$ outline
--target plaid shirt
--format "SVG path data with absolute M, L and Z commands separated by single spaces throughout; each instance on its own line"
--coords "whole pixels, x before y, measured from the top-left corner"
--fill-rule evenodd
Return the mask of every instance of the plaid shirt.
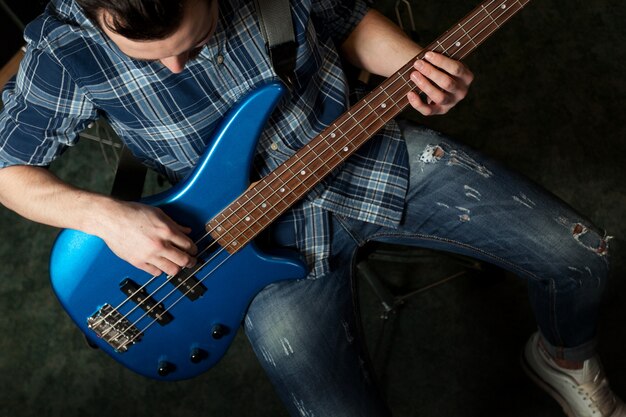
M 139 160 L 176 182 L 189 174 L 207 146 L 212 131 L 230 107 L 256 87 L 277 77 L 265 52 L 265 43 L 259 28 L 253 2 L 249 0 L 220 1 L 220 15 L 216 32 L 197 58 L 189 62 L 182 73 L 174 74 L 158 63 L 129 59 L 96 27 L 88 20 L 73 0 L 53 0 L 42 15 L 26 27 L 27 51 L 17 78 L 8 84 L 2 95 L 4 107 L 0 116 L 0 167 L 21 164 L 47 166 L 68 147 L 77 143 L 79 132 L 100 116 L 107 120 Z M 293 0 L 291 6 L 298 49 L 295 88 L 287 100 L 282 100 L 270 118 L 269 126 L 261 135 L 254 165 L 260 176 L 274 169 L 344 112 L 348 107 L 348 86 L 336 48 L 368 11 L 363 0 Z M 305 256 L 314 276 L 327 271 L 330 248 L 329 212 L 388 226 L 396 226 L 402 215 L 408 175 L 405 147 L 396 125 L 391 123 L 320 184 L 286 216 L 295 226 L 298 246 Z

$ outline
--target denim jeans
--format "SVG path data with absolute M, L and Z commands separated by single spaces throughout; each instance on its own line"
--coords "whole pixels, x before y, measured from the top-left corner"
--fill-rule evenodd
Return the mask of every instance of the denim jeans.
M 544 344 L 554 356 L 571 360 L 583 360 L 593 355 L 599 303 L 608 272 L 608 248 L 606 236 L 564 203 L 535 184 L 460 144 L 435 132 L 413 125 L 403 125 L 403 131 L 409 151 L 411 174 L 404 218 L 399 228 L 392 229 L 337 216 L 333 217 L 331 272 L 326 276 L 313 279 L 275 283 L 263 290 L 254 300 L 249 309 L 244 328 L 255 352 L 282 400 L 292 416 L 381 416 L 389 414 L 378 395 L 364 358 L 354 308 L 351 280 L 354 256 L 358 248 L 372 240 L 423 247 L 470 256 L 510 270 L 528 283 L 530 301 Z

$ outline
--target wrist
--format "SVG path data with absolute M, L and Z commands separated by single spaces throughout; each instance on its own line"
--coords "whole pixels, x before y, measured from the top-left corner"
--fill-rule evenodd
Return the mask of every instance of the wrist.
M 106 236 L 110 231 L 112 227 L 112 220 L 116 217 L 115 213 L 119 212 L 120 202 L 109 196 L 86 192 L 78 196 L 77 205 L 77 209 L 79 213 L 78 217 L 78 225 L 79 229 L 85 232 L 105 239 Z

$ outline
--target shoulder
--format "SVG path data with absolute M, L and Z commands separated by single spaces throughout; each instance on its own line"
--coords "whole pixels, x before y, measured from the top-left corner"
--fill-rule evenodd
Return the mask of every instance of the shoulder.
M 72 0 L 52 0 L 48 4 L 44 12 L 26 26 L 24 33 L 26 44 L 26 53 L 35 56 L 47 56 L 48 63 L 54 62 L 68 74 L 78 83 L 82 84 L 81 80 L 85 79 L 93 81 L 93 77 L 99 78 L 98 74 L 102 74 L 123 58 L 118 50 L 112 47 L 108 39 L 84 14 L 78 5 Z
M 24 32 L 27 54 L 30 50 L 34 55 L 44 54 L 49 56 L 69 73 L 79 78 L 96 70 L 101 70 L 114 60 L 118 60 L 119 51 L 113 48 L 107 37 L 88 19 L 74 0 L 51 0 L 43 13 L 27 25 Z
M 27 25 L 24 32 L 25 39 L 28 47 L 45 50 L 57 50 L 64 51 L 75 43 L 84 43 L 101 36 L 98 29 L 94 27 L 82 12 L 76 3 L 70 0 L 52 0 L 47 6 L 44 12 Z

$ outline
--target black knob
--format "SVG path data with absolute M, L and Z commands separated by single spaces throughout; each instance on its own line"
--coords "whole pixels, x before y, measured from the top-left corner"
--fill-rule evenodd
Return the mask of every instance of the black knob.
M 160 361 L 158 365 L 158 369 L 157 371 L 159 376 L 165 377 L 175 370 L 175 365 L 166 361 Z
M 195 348 L 191 350 L 190 359 L 192 363 L 198 363 L 208 357 L 208 352 L 202 349 L 198 348 Z
M 219 324 L 217 324 L 213 326 L 211 334 L 214 339 L 220 339 L 227 334 L 228 330 L 226 326 Z

